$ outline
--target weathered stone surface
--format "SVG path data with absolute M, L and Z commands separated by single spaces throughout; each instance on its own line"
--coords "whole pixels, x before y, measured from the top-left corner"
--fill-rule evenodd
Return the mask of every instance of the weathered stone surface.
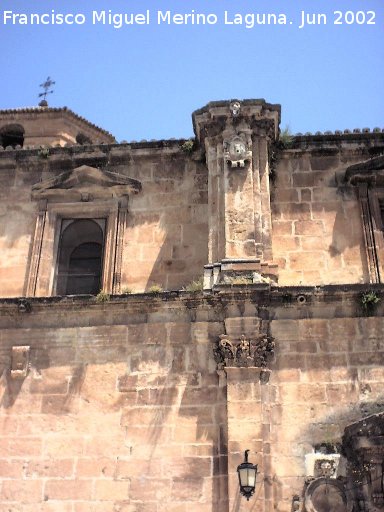
M 373 285 L 363 236 L 374 231 L 377 262 L 381 262 L 382 235 L 373 224 L 364 232 L 360 196 L 342 179 L 345 168 L 383 150 L 383 135 L 367 135 L 363 145 L 342 136 L 321 148 L 321 139 L 297 139 L 272 162 L 269 144 L 278 137 L 279 107 L 260 101 L 240 101 L 240 115 L 231 113 L 228 102 L 217 102 L 195 113 L 196 153 L 188 154 L 181 149 L 183 140 L 115 145 L 109 135 L 69 115 L 74 124 L 59 136 L 71 140 L 80 124 L 109 144 L 52 149 L 49 158 L 42 158 L 37 149 L 0 152 L 0 296 L 0 330 L 0 512 L 157 512 L 292 511 L 292 497 L 303 495 L 306 473 L 305 457 L 323 446 L 336 448 L 341 443 L 344 428 L 383 413 L 384 310 L 382 285 Z M 106 289 L 114 296 L 53 298 L 60 220 L 86 217 L 108 220 L 104 272 Z M 243 460 L 245 448 L 251 450 L 250 460 L 260 466 L 255 495 L 248 503 L 239 495 L 236 468 Z M 107 186 L 100 187 L 107 161 L 109 173 L 118 173 L 122 188 L 131 179 L 142 183 L 141 193 L 124 198 L 117 189 L 106 199 Z M 230 281 L 205 290 L 180 291 L 201 277 L 207 263 L 213 271 L 226 267 Z M 223 140 L 233 140 L 234 132 L 240 132 L 247 146 L 247 159 L 225 160 Z M 258 340 L 261 332 L 265 341 L 274 339 L 266 371 L 266 357 L 248 359 L 248 340 Z M 18 379 L 12 378 L 12 350 L 30 346 L 29 360 Z M 217 367 L 213 350 L 222 339 L 230 341 L 236 357 L 223 357 L 228 364 Z M 46 182 L 61 174 L 80 178 L 73 191 L 66 181 Z M 31 200 L 31 188 L 40 182 L 47 202 Z M 141 295 L 153 285 L 173 291 Z M 368 291 L 379 300 L 369 308 L 364 306 Z M 60 134 L 56 110 L 51 119 L 53 133 Z M 41 134 L 50 145 L 54 139 L 41 124 Z M 93 166 L 96 171 L 72 172 L 81 165 Z M 273 269 L 278 285 L 262 277 Z M 370 210 L 378 210 L 372 188 Z M 29 292 L 28 307 L 18 299 Z M 80 183 L 83 196 L 74 202 Z M 19 121 L 27 113 L 12 113 Z M 97 183 L 83 183 L 93 177 Z

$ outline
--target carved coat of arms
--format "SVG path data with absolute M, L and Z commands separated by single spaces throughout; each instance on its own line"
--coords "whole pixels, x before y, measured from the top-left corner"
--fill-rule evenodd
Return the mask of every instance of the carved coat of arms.
M 245 162 L 251 160 L 252 153 L 249 149 L 247 144 L 244 140 L 240 135 L 235 135 L 232 139 L 224 141 L 224 157 L 227 162 L 233 167 L 245 167 Z

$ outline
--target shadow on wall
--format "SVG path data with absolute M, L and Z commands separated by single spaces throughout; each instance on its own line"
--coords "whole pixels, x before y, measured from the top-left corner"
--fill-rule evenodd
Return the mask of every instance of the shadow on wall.
M 152 193 L 147 215 L 141 212 L 140 216 L 150 215 L 157 215 L 158 223 L 154 233 L 148 233 L 147 239 L 155 241 L 153 246 L 142 244 L 140 248 L 144 263 L 150 259 L 146 254 L 146 250 L 159 251 L 146 278 L 146 290 L 157 284 L 161 289 L 177 290 L 203 275 L 203 268 L 208 259 L 208 221 L 207 170 L 205 166 L 188 159 L 182 155 L 174 157 L 168 161 L 162 161 L 153 169 L 153 181 L 149 183 L 144 183 L 142 195 L 144 199 L 148 185 Z M 135 223 L 134 211 L 129 222 Z
M 193 218 L 205 217 L 206 209 L 206 204 L 197 202 L 193 205 L 182 205 L 157 213 L 151 212 L 145 213 L 131 214 L 127 222 L 127 231 L 138 229 L 138 238 L 145 241 L 137 243 L 133 242 L 132 246 L 124 248 L 122 271 L 122 292 L 125 287 L 134 291 L 150 291 L 152 287 L 156 287 L 160 290 L 179 290 L 195 279 L 203 275 L 203 268 L 207 261 L 208 239 L 208 229 L 207 224 L 193 224 Z M 200 200 L 196 197 L 195 202 Z
M 71 411 L 71 407 L 74 397 L 81 394 L 81 389 L 86 376 L 87 365 L 79 365 L 72 368 L 72 374 L 56 384 L 58 390 L 60 387 L 60 399 L 56 395 L 55 399 L 58 403 L 58 407 L 54 410 L 49 407 L 49 412 L 57 415 L 66 414 Z M 0 400 L 0 409 L 11 409 L 15 404 L 20 393 L 22 394 L 30 392 L 38 394 L 39 383 L 35 386 L 37 389 L 33 389 L 34 385 L 30 379 L 22 378 L 13 379 L 8 369 L 4 369 L 1 379 L 3 382 L 3 393 Z M 34 366 L 31 371 L 35 373 L 34 380 L 38 374 L 37 381 L 42 377 L 41 373 L 44 369 L 40 363 L 38 366 Z M 62 394 L 62 389 L 66 389 L 66 393 Z M 44 414 L 44 405 L 41 411 Z M 44 367 L 49 369 L 49 366 Z
M 305 455 L 315 452 L 329 454 L 340 453 L 349 459 L 350 455 L 344 452 L 345 428 L 363 420 L 363 427 L 367 418 L 379 413 L 384 414 L 384 392 L 377 400 L 370 401 L 366 398 L 361 402 L 350 406 L 338 407 L 336 412 L 331 412 L 313 422 L 300 431 L 293 443 L 296 447 L 296 456 L 300 454 L 304 467 Z M 369 470 L 369 463 L 364 463 L 364 456 L 362 448 L 366 449 L 368 453 L 375 453 L 369 451 L 374 447 L 377 455 L 370 455 L 375 459 L 380 456 L 381 451 L 379 444 L 373 444 L 370 448 L 365 439 L 355 453 L 364 469 L 363 473 L 357 468 L 347 464 L 346 469 L 345 490 L 350 499 L 355 503 L 354 499 L 358 496 L 363 500 L 363 494 L 368 493 L 369 485 L 362 485 L 363 480 L 358 479 L 366 476 L 370 482 Z M 275 508 L 279 507 L 278 500 L 275 500 Z M 337 478 L 337 482 L 343 482 L 343 478 Z M 306 486 L 303 481 L 302 493 Z M 333 496 L 331 491 L 329 498 L 331 501 Z M 364 436 L 361 429 L 358 435 Z M 315 475 L 305 475 L 310 478 Z M 372 436 L 374 436 L 374 429 L 372 429 Z M 364 394 L 364 389 L 361 385 L 361 389 Z M 382 479 L 381 472 L 378 478 Z
M 360 385 L 360 391 L 358 401 L 344 406 L 339 406 L 335 412 L 330 407 L 328 413 L 320 418 L 316 418 L 316 422 L 310 423 L 301 433 L 300 437 L 296 441 L 302 444 L 303 439 L 311 440 L 312 446 L 324 444 L 336 446 L 340 445 L 344 431 L 347 426 L 364 418 L 384 411 L 384 392 L 377 399 L 370 401 L 366 397 L 369 393 L 364 385 Z
M 161 444 L 162 461 L 178 486 L 189 479 L 195 494 L 201 493 L 209 486 L 209 495 L 214 507 L 223 495 L 223 488 L 226 484 L 227 464 L 227 447 L 225 429 L 225 397 L 218 385 L 218 378 L 212 350 L 212 340 L 224 327 L 220 324 L 213 329 L 205 342 L 191 343 L 191 324 L 182 336 L 182 341 L 176 339 L 169 345 L 159 327 L 152 332 L 152 336 L 160 335 L 148 343 L 149 332 L 144 333 L 142 342 L 138 340 L 128 346 L 121 331 L 114 336 L 110 334 L 109 343 L 100 344 L 98 336 L 108 335 L 109 329 L 90 328 L 87 339 L 81 339 L 73 350 L 73 341 L 65 347 L 47 348 L 47 343 L 32 351 L 29 375 L 23 380 L 13 380 L 4 370 L 3 377 L 4 391 L 0 405 L 9 415 L 16 404 L 14 415 L 19 414 L 21 406 L 28 400 L 35 401 L 37 409 L 33 413 L 43 415 L 68 416 L 75 421 L 79 416 L 80 429 L 84 428 L 84 414 L 96 409 L 105 414 L 120 412 L 116 420 L 116 429 L 125 431 L 125 442 L 139 452 L 142 444 L 147 444 L 148 469 L 159 461 L 159 453 L 155 449 Z M 114 380 L 114 388 L 102 379 L 103 369 L 109 363 L 116 363 L 117 368 L 110 375 L 110 381 Z M 107 389 L 100 389 L 101 394 L 113 389 L 107 405 L 103 408 L 102 397 L 98 403 L 97 393 L 101 382 Z M 187 445 L 187 452 L 178 454 L 171 450 L 167 461 L 166 447 L 172 443 L 179 447 L 181 443 Z M 68 339 L 76 333 L 71 328 Z M 84 406 L 78 409 L 79 398 Z M 127 374 L 120 374 L 125 366 Z M 41 330 L 35 335 L 41 337 Z
M 346 250 L 359 247 L 359 259 L 362 265 L 363 275 L 364 282 L 369 282 L 369 278 L 367 260 L 364 244 L 364 237 L 361 222 L 361 218 L 358 209 L 358 205 L 356 205 L 355 211 L 355 215 L 351 214 L 343 209 L 343 204 L 338 204 L 332 232 L 332 242 L 328 249 L 330 255 L 333 259 L 344 254 Z M 345 261 L 345 265 L 348 265 L 349 261 Z M 345 205 L 349 205 L 348 201 Z
M 0 402 L 0 409 L 8 409 L 13 407 L 18 396 L 21 391 L 24 381 L 24 379 L 17 379 L 19 380 L 12 379 L 10 373 L 4 370 L 2 375 L 0 379 L 0 384 L 2 380 L 2 385 L 3 391 Z
M 171 455 L 169 460 L 164 456 L 165 476 L 171 475 L 175 480 L 177 485 L 190 481 L 195 496 L 201 496 L 208 478 L 212 483 L 211 493 L 213 506 L 217 505 L 226 482 L 227 467 L 225 430 L 224 425 L 222 389 L 218 388 L 218 378 L 211 348 L 211 341 L 188 347 L 188 334 L 184 333 L 185 341 L 183 345 L 160 346 L 156 345 L 135 348 L 131 356 L 131 372 L 127 379 L 138 378 L 132 390 L 139 389 L 135 406 L 136 419 L 128 408 L 124 420 L 127 441 L 135 439 L 136 431 L 140 424 L 140 434 L 151 446 L 148 459 L 156 458 L 157 444 L 183 444 L 187 448 L 179 455 Z M 204 360 L 202 367 L 197 368 L 199 360 Z

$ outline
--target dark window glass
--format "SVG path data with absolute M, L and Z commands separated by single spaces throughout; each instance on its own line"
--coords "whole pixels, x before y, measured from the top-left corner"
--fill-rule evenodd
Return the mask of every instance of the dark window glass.
M 104 226 L 105 222 L 104 220 L 97 222 L 91 219 L 81 219 L 72 221 L 64 220 L 62 226 L 62 230 L 59 248 L 58 268 L 56 289 L 56 293 L 60 295 L 89 294 L 97 294 L 101 288 L 103 257 L 104 234 L 101 225 Z
M 70 257 L 68 269 L 68 277 L 66 289 L 66 294 L 70 295 L 75 294 L 96 294 L 100 291 L 101 277 L 102 254 L 103 250 L 102 245 L 97 243 L 84 243 L 75 248 Z

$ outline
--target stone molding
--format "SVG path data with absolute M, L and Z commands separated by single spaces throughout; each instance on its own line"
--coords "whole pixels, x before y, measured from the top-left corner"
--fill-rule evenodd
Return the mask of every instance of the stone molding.
M 384 156 L 379 156 L 357 164 L 348 167 L 345 173 L 345 179 L 348 183 L 355 185 L 360 183 L 364 183 L 375 186 L 384 186 Z
M 260 259 L 224 259 L 220 262 L 209 264 L 204 266 L 204 290 L 211 290 L 214 286 L 221 285 L 232 285 L 233 281 L 236 277 L 249 276 L 250 280 L 248 284 L 268 285 L 271 283 L 276 283 L 278 279 L 278 265 L 271 262 L 261 262 Z
M 141 189 L 141 183 L 137 180 L 125 176 L 120 174 L 102 170 L 85 165 L 79 167 L 61 174 L 57 177 L 46 180 L 32 186 L 32 198 L 36 200 L 44 199 L 49 200 L 81 201 L 88 202 L 97 199 L 106 199 L 112 197 L 120 197 L 132 194 L 137 194 Z
M 382 255 L 384 248 L 383 223 L 381 213 L 380 202 L 384 201 L 384 156 L 379 156 L 351 166 L 346 169 L 345 174 L 345 182 L 356 187 L 361 210 L 362 221 L 365 244 L 365 248 L 369 277 L 371 283 L 381 283 L 384 272 L 384 259 Z

